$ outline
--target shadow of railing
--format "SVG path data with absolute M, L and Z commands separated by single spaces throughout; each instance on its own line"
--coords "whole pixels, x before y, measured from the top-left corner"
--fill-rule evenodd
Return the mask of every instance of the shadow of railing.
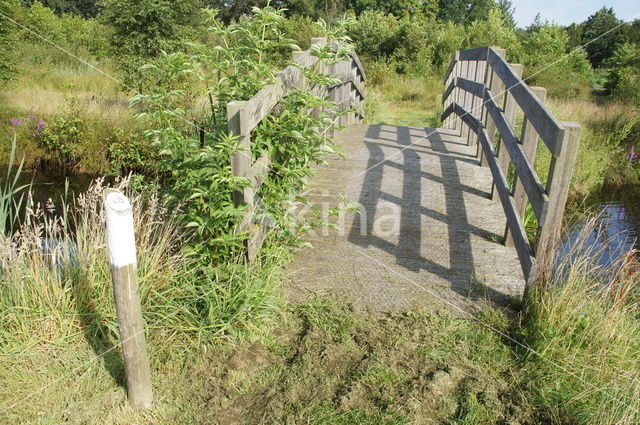
M 467 146 L 462 140 L 453 138 L 456 134 L 451 130 L 373 125 L 368 127 L 364 142 L 368 152 L 368 162 L 360 191 L 360 214 L 354 217 L 349 233 L 349 241 L 363 248 L 373 246 L 395 257 L 397 264 L 412 272 L 427 271 L 449 282 L 453 290 L 468 298 L 487 297 L 495 302 L 502 303 L 507 295 L 474 280 L 475 269 L 471 235 L 490 240 L 499 240 L 499 235 L 473 225 L 469 219 L 468 203 L 464 195 L 490 199 L 490 187 L 485 191 L 464 183 L 461 178 L 458 167 L 461 162 L 478 165 L 478 159 L 473 155 L 451 150 L 457 145 Z M 424 255 L 424 241 L 430 239 L 429 230 L 422 222 L 424 216 L 440 222 L 446 226 L 446 237 L 442 238 L 445 244 L 440 249 L 449 253 L 449 267 L 440 264 L 428 255 Z M 375 220 L 382 201 L 399 211 L 399 230 L 397 234 L 380 236 Z M 439 211 L 423 205 L 423 198 L 433 195 L 422 191 L 426 188 L 435 186 L 422 184 L 426 179 L 440 184 L 444 197 L 445 211 Z M 393 168 L 401 172 L 403 182 L 396 182 L 397 193 L 389 193 L 383 190 L 383 182 L 387 168 Z M 440 176 L 436 170 L 423 170 L 426 156 L 433 156 L 439 165 Z M 389 148 L 398 150 L 389 154 L 384 154 Z M 479 290 L 469 291 L 472 286 Z

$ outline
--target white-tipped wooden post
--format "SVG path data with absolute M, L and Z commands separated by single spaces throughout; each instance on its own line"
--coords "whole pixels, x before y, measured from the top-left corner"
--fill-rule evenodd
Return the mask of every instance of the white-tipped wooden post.
M 137 277 L 136 253 L 132 209 L 130 202 L 119 190 L 105 189 L 104 194 L 108 247 L 109 251 L 115 300 L 122 348 L 123 352 L 128 396 L 133 406 L 139 409 L 149 409 L 153 403 L 149 361 L 146 344 Z

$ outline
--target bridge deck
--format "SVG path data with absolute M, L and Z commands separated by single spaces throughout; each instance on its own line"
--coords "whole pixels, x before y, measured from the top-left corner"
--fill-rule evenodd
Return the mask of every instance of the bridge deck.
M 312 206 L 325 211 L 336 206 L 344 194 L 348 201 L 361 204 L 361 214 L 345 213 L 330 219 L 338 228 L 317 228 L 308 240 L 314 247 L 298 249 L 288 270 L 290 295 L 295 300 L 315 294 L 336 294 L 353 302 L 357 307 L 379 311 L 407 310 L 425 304 L 437 309 L 451 309 L 443 300 L 470 311 L 477 310 L 487 301 L 505 306 L 510 296 L 523 293 L 524 281 L 515 250 L 500 244 L 506 221 L 499 201 L 490 199 L 492 181 L 489 169 L 479 166 L 475 147 L 470 147 L 451 130 L 375 125 L 350 127 L 336 134 L 336 138 L 344 148 L 344 158 L 333 158 L 327 166 L 322 166 L 311 180 L 309 197 Z

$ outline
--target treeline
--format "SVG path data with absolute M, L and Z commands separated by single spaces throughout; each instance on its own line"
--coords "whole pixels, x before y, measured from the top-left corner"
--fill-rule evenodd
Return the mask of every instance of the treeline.
M 96 58 L 109 57 L 115 61 L 127 86 L 141 91 L 145 83 L 138 69 L 166 52 L 184 51 L 190 41 L 203 41 L 208 23 L 203 8 L 217 9 L 216 18 L 224 24 L 243 19 L 255 7 L 271 6 L 285 10 L 286 19 L 280 31 L 304 47 L 310 36 L 321 35 L 325 30 L 314 22 L 319 19 L 332 23 L 348 17 L 347 28 L 358 50 L 372 68 L 373 81 L 397 73 L 427 74 L 441 71 L 456 49 L 485 45 L 499 45 L 507 49 L 510 61 L 525 64 L 525 75 L 532 84 L 544 84 L 555 97 L 588 96 L 595 84 L 600 84 L 613 98 L 640 104 L 640 91 L 637 87 L 640 76 L 640 22 L 625 23 L 616 16 L 613 9 L 604 7 L 583 22 L 564 27 L 537 19 L 526 28 L 517 28 L 513 18 L 514 8 L 509 0 L 462 0 L 425 2 L 421 0 L 236 0 L 142 0 L 135 2 L 124 0 L 80 1 L 58 0 L 0 0 L 0 12 L 46 38 L 76 52 L 80 49 Z M 0 29 L 1 56 L 0 80 L 10 79 L 16 73 L 20 41 L 43 43 L 38 35 L 10 23 Z

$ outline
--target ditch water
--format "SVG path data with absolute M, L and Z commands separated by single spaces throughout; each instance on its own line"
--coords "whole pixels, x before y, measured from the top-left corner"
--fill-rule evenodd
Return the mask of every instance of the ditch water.
M 585 248 L 596 254 L 598 264 L 606 268 L 610 266 L 632 249 L 640 250 L 640 186 L 629 185 L 618 188 L 608 188 L 603 190 L 595 196 L 591 197 L 586 209 L 592 214 L 600 214 L 593 229 L 588 234 Z M 572 221 L 569 226 L 560 250 L 560 259 L 567 255 L 576 244 L 580 234 L 584 229 L 587 221 L 586 217 Z

